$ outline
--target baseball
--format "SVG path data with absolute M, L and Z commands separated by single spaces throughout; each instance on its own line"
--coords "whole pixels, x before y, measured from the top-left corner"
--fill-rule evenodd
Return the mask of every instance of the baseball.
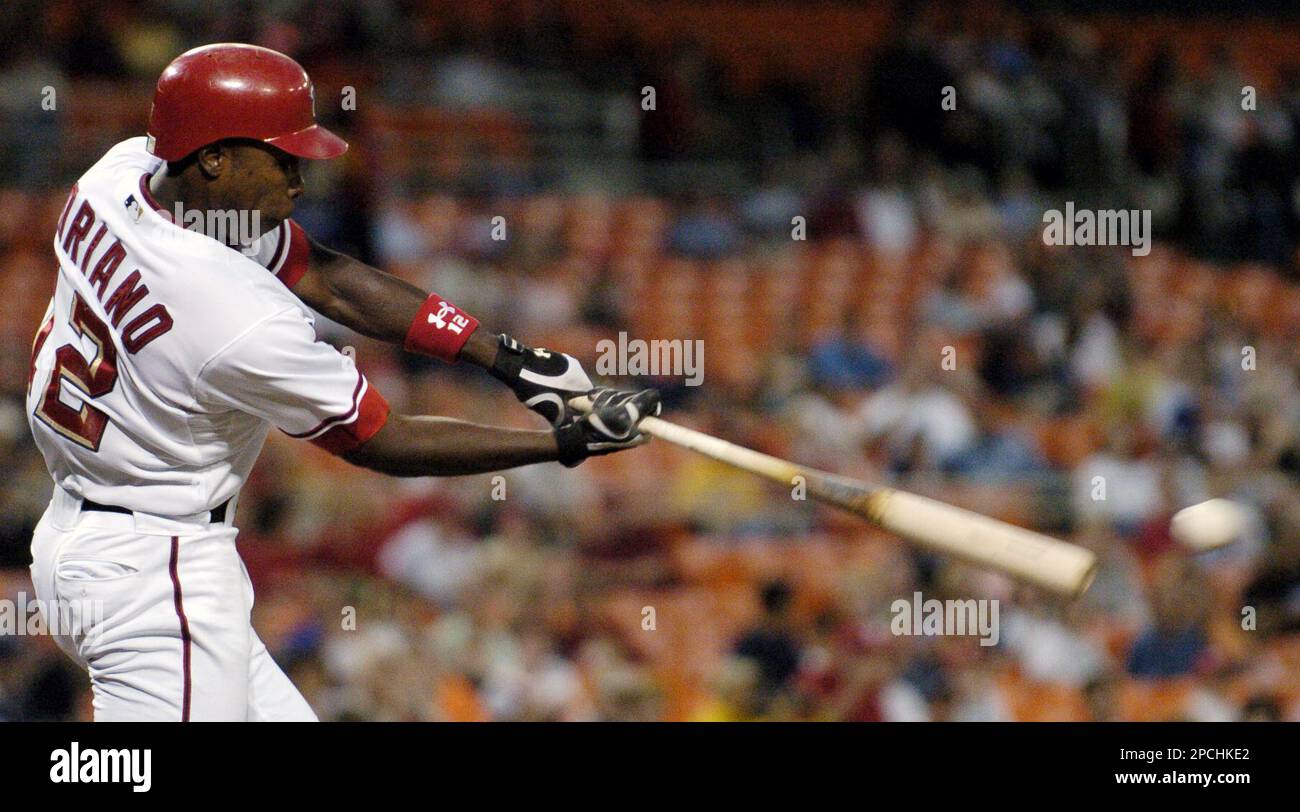
M 1171 523 L 1172 536 L 1181 544 L 1196 551 L 1206 551 L 1226 546 L 1239 538 L 1244 524 L 1243 512 L 1237 504 L 1225 499 L 1215 498 L 1180 510 L 1173 517 Z

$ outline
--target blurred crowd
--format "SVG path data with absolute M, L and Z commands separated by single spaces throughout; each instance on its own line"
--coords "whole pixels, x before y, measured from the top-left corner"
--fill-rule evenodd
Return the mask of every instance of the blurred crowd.
M 254 626 L 323 719 L 1300 720 L 1300 291 L 1296 271 L 1300 75 L 1280 60 L 1262 76 L 1166 27 L 1140 55 L 1090 20 L 943 4 L 897 5 L 881 16 L 833 82 L 801 73 L 796 50 L 757 49 L 744 60 L 696 32 L 666 38 L 608 21 L 597 38 L 579 3 L 408 3 L 250 4 L 253 14 L 172 0 L 138 4 L 44 3 L 44 13 L 3 19 L 43 31 L 2 55 L 1 87 L 138 87 L 185 46 L 228 38 L 263 43 L 409 104 L 466 100 L 509 108 L 511 77 L 557 71 L 596 95 L 658 88 L 659 111 L 635 115 L 640 162 L 737 160 L 748 174 L 737 189 L 549 187 L 542 172 L 434 189 L 385 168 L 378 125 L 337 112 L 356 149 L 341 168 L 313 167 L 297 218 L 314 234 L 459 303 L 491 327 L 577 355 L 592 370 L 602 338 L 704 340 L 703 386 L 667 374 L 634 382 L 661 387 L 672 419 L 819 468 L 896 485 L 1073 540 L 1098 552 L 1101 572 L 1084 598 L 1067 604 L 990 573 L 921 553 L 855 521 L 661 443 L 566 470 L 548 464 L 486 477 L 398 481 L 352 468 L 308 445 L 273 436 L 238 503 L 239 543 L 258 592 Z M 28 592 L 26 546 L 51 486 L 22 414 L 28 347 L 53 282 L 47 238 L 71 177 L 95 156 L 48 152 L 78 134 L 75 110 L 47 117 L 6 90 L 0 224 L 0 381 L 0 598 Z M 532 427 L 534 418 L 485 375 L 404 355 L 321 320 L 324 338 L 355 349 L 359 364 L 397 409 Z M 86 679 L 45 638 L 0 635 L 0 719 L 88 716 Z M 1151 209 L 1157 240 L 1153 252 L 1044 246 L 1041 213 L 1070 200 L 1080 207 Z M 999 600 L 1000 640 L 894 635 L 891 606 L 919 591 L 927 598 Z M 1222 551 L 1192 555 L 1169 538 L 1170 514 L 1214 495 L 1238 500 L 1248 517 L 1242 539 Z M 455 169 L 461 142 L 420 159 Z M 440 89 L 390 78 L 441 75 Z M 505 217 L 507 239 L 494 239 L 493 217 Z M 945 87 L 955 88 L 956 109 L 941 108 Z

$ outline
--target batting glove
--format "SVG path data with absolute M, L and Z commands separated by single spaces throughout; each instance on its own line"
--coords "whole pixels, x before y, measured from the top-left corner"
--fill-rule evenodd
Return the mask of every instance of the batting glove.
M 651 388 L 637 392 L 628 392 L 607 388 L 591 390 L 592 410 L 579 418 L 555 429 L 559 450 L 559 461 L 568 467 L 575 467 L 588 457 L 602 455 L 641 445 L 649 441 L 649 437 L 639 432 L 639 425 L 645 417 L 659 414 L 661 408 L 659 392 Z
M 489 372 L 512 389 L 518 399 L 558 428 L 573 414 L 567 402 L 570 398 L 592 391 L 593 384 L 579 362 L 570 355 L 554 352 L 541 348 L 531 348 L 502 333 L 496 357 Z

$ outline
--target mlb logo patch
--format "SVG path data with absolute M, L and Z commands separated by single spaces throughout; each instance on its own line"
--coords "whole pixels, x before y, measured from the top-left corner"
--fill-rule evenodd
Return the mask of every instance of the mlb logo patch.
M 134 221 L 138 222 L 142 214 L 142 209 L 134 194 L 127 196 L 125 202 L 125 206 L 128 212 Z

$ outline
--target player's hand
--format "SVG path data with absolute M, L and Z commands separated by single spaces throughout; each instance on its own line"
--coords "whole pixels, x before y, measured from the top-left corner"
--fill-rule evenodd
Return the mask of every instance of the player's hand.
M 512 389 L 519 400 L 529 408 L 546 418 L 553 426 L 561 426 L 572 413 L 567 402 L 570 398 L 592 391 L 593 384 L 579 362 L 572 356 L 539 348 L 531 348 L 502 333 L 495 360 L 489 372 Z
M 636 392 L 628 392 L 607 388 L 597 388 L 588 393 L 592 403 L 591 411 L 577 419 L 561 426 L 555 430 L 559 451 L 559 461 L 568 467 L 574 467 L 590 456 L 598 456 L 641 445 L 651 439 L 639 431 L 639 425 L 645 417 L 659 414 L 661 406 L 659 393 L 652 388 Z

